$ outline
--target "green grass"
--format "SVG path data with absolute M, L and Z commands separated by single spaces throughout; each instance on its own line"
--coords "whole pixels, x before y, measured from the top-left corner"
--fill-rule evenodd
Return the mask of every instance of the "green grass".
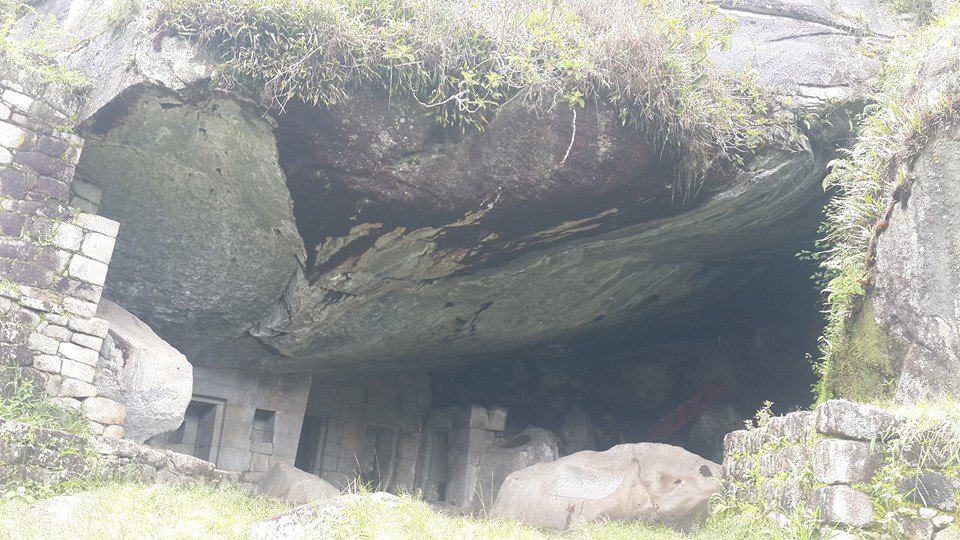
M 235 488 L 190 487 L 115 483 L 101 485 L 80 493 L 83 503 L 68 520 L 56 520 L 31 508 L 32 503 L 16 498 L 0 499 L 0 539 L 116 539 L 139 538 L 164 539 L 203 538 L 248 539 L 250 525 L 288 509 L 284 503 L 250 495 Z M 773 526 L 756 516 L 729 514 L 714 518 L 686 534 L 665 528 L 636 523 L 610 522 L 585 526 L 565 533 L 527 526 L 506 520 L 468 518 L 440 513 L 414 496 L 401 495 L 397 505 L 391 506 L 363 493 L 357 501 L 346 508 L 343 518 L 311 534 L 310 538 L 349 539 L 364 538 L 426 540 L 466 539 L 481 540 L 517 539 L 528 540 L 568 539 L 589 540 L 649 539 L 654 540 L 709 540 L 799 538 L 803 536 Z
M 713 68 L 708 52 L 725 45 L 730 22 L 717 16 L 716 7 L 696 0 L 646 0 L 618 3 L 605 0 L 489 0 L 462 2 L 443 0 L 167 0 L 164 28 L 210 46 L 222 64 L 218 84 L 227 90 L 245 92 L 272 108 L 282 108 L 291 98 L 326 107 L 348 99 L 359 89 L 372 89 L 420 104 L 440 125 L 457 131 L 482 130 L 504 104 L 518 99 L 547 109 L 560 106 L 582 111 L 596 103 L 620 112 L 623 123 L 661 148 L 678 163 L 675 199 L 686 201 L 693 197 L 706 179 L 727 173 L 747 155 L 779 133 L 786 120 L 774 116 L 774 103 L 746 73 L 730 74 Z
M 903 421 L 882 435 L 880 448 L 883 456 L 883 465 L 868 484 L 858 487 L 873 497 L 875 514 L 879 519 L 878 527 L 889 537 L 902 537 L 903 531 L 898 518 L 904 516 L 916 517 L 920 505 L 909 500 L 908 494 L 902 491 L 902 482 L 923 471 L 938 470 L 951 479 L 960 477 L 960 402 L 950 399 L 906 405 L 886 404 L 888 408 L 902 417 Z M 954 511 L 952 516 L 960 518 L 960 513 Z
M 776 539 L 806 538 L 798 523 L 784 528 L 775 525 L 758 509 L 737 513 L 717 506 L 714 515 L 685 532 L 639 522 L 608 522 L 585 525 L 563 532 L 524 525 L 516 522 L 492 517 L 482 519 L 443 514 L 413 495 L 399 495 L 395 505 L 361 492 L 359 497 L 345 508 L 341 519 L 327 521 L 315 531 L 315 538 L 347 539 L 364 538 L 443 540 L 452 538 L 478 540 L 516 539 L 529 540 L 613 540 L 624 539 L 682 540 Z
M 83 501 L 78 511 L 67 520 L 57 521 L 30 509 L 30 503 L 16 498 L 0 501 L 0 538 L 19 539 L 121 539 L 141 538 L 164 539 L 213 538 L 246 538 L 250 524 L 285 510 L 286 506 L 278 501 L 250 496 L 236 488 L 214 488 L 201 486 L 185 487 L 133 484 L 108 484 L 80 493 Z
M 836 352 L 849 335 L 848 323 L 869 288 L 872 258 L 877 236 L 885 229 L 882 223 L 893 192 L 905 189 L 912 179 L 912 165 L 930 134 L 956 114 L 960 102 L 960 3 L 954 1 L 943 15 L 915 34 L 896 39 L 886 55 L 869 105 L 857 128 L 857 136 L 852 147 L 834 162 L 823 185 L 834 194 L 827 206 L 820 252 L 823 286 L 828 310 L 826 328 L 821 339 L 820 384 L 817 389 L 819 400 L 846 396 L 829 379 Z

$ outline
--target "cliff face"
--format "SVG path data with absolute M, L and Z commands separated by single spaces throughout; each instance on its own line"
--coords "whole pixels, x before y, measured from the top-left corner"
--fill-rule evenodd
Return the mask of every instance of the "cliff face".
M 955 396 L 960 390 L 957 377 L 960 373 L 960 264 L 960 233 L 956 226 L 960 164 L 957 158 L 960 147 L 960 132 L 954 127 L 935 133 L 917 160 L 910 195 L 894 212 L 888 228 L 878 245 L 875 301 L 876 319 L 887 333 L 904 344 L 891 357 L 896 380 L 891 381 L 894 397 L 899 401 L 919 401 L 945 394 Z
M 762 273 L 767 256 L 794 249 L 814 235 L 822 202 L 821 182 L 843 129 L 821 128 L 759 150 L 736 175 L 709 184 L 691 205 L 679 205 L 672 193 L 675 166 L 656 146 L 619 126 L 618 116 L 601 104 L 587 104 L 575 117 L 568 107 L 540 109 L 518 102 L 502 108 L 485 131 L 456 137 L 442 133 L 414 106 L 374 91 L 357 93 L 338 105 L 320 108 L 292 102 L 282 111 L 265 111 L 240 99 L 206 90 L 216 68 L 208 52 L 178 38 L 156 34 L 156 6 L 147 2 L 138 13 L 111 21 L 108 2 L 79 3 L 55 0 L 37 6 L 80 42 L 61 58 L 88 77 L 91 87 L 79 120 L 86 142 L 77 177 L 103 190 L 101 214 L 122 223 L 105 294 L 145 321 L 199 365 L 259 365 L 279 370 L 343 370 L 432 365 L 505 355 L 682 313 L 735 290 Z M 830 10 L 802 2 L 722 3 L 721 12 L 738 20 L 729 49 L 715 52 L 717 64 L 725 69 L 754 68 L 760 81 L 790 103 L 793 115 L 820 114 L 843 128 L 846 111 L 855 109 L 876 60 L 863 52 L 897 31 L 898 21 L 872 2 L 850 0 Z

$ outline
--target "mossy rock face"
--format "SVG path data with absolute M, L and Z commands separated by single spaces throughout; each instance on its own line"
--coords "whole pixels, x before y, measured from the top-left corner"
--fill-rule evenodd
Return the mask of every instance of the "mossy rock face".
M 213 99 L 187 104 L 157 89 L 134 95 L 119 108 L 126 114 L 102 115 L 101 122 L 114 124 L 102 134 L 89 133 L 77 171 L 77 176 L 104 189 L 100 213 L 121 224 L 104 294 L 135 314 L 181 350 L 193 362 L 213 357 L 242 358 L 261 354 L 260 346 L 250 339 L 241 339 L 277 302 L 303 262 L 303 244 L 294 221 L 292 202 L 278 163 L 276 143 L 268 123 L 233 99 Z
M 824 383 L 826 387 L 827 396 L 831 398 L 843 398 L 855 401 L 870 402 L 886 400 L 892 397 L 898 371 L 898 364 L 904 353 L 904 345 L 900 340 L 889 335 L 877 321 L 874 311 L 873 298 L 868 297 L 857 312 L 851 317 L 846 336 L 836 349 L 826 373 Z

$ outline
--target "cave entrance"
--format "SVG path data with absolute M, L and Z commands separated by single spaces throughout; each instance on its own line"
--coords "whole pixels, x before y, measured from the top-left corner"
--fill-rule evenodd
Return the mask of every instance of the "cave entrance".
M 474 404 L 508 409 L 508 433 L 532 426 L 545 428 L 558 435 L 561 455 L 585 449 L 603 450 L 624 442 L 661 442 L 680 446 L 709 459 L 720 460 L 724 434 L 739 428 L 769 401 L 775 414 L 810 406 L 815 375 L 810 362 L 816 355 L 822 323 L 818 290 L 810 278 L 816 268 L 790 254 L 762 261 L 766 269 L 749 285 L 673 317 L 636 326 L 610 329 L 555 343 L 499 361 L 479 363 L 469 367 L 436 371 L 433 375 L 433 408 L 464 407 Z

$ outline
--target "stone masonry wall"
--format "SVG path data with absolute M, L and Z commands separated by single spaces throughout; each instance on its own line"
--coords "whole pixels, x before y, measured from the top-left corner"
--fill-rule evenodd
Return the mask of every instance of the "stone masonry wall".
M 877 474 L 890 463 L 885 460 L 885 451 L 903 418 L 878 407 L 841 400 L 831 400 L 820 405 L 813 411 L 805 411 L 772 418 L 760 427 L 728 433 L 725 437 L 723 467 L 727 495 L 732 500 L 759 506 L 776 520 L 786 523 L 788 514 L 799 509 L 808 511 L 826 525 L 848 531 L 870 531 L 890 535 L 890 523 L 896 523 L 896 536 L 918 539 L 956 538 L 952 525 L 957 517 L 957 489 L 960 485 L 945 463 L 928 462 L 920 473 L 911 475 L 893 487 L 908 504 L 886 515 L 877 509 L 891 506 L 891 494 L 876 495 Z
M 412 489 L 415 485 L 423 423 L 430 405 L 430 378 L 426 375 L 405 373 L 379 377 L 361 377 L 345 380 L 332 381 L 319 378 L 314 379 L 306 409 L 306 414 L 325 418 L 327 426 L 315 473 L 334 485 L 343 489 L 356 479 L 358 466 L 363 467 L 364 446 L 369 443 L 374 429 L 383 428 L 394 434 L 391 464 L 384 464 L 384 470 L 390 470 L 390 477 L 382 479 L 385 489 L 394 490 Z
M 38 83 L 30 74 L 0 60 L 0 364 L 20 367 L 24 374 L 37 381 L 38 386 L 67 406 L 81 408 L 90 420 L 93 433 L 113 437 L 123 436 L 124 406 L 98 395 L 93 383 L 101 345 L 108 328 L 106 322 L 95 317 L 119 224 L 99 216 L 82 212 L 70 206 L 70 186 L 83 141 L 68 129 L 80 103 L 70 90 L 56 85 Z
M 194 397 L 203 396 L 219 402 L 219 425 L 212 439 L 215 449 L 210 458 L 219 468 L 239 473 L 242 482 L 257 483 L 274 463 L 294 464 L 311 378 L 301 373 L 283 374 L 228 368 L 208 368 L 193 366 L 193 385 Z M 257 410 L 272 412 L 271 431 L 269 437 L 259 437 L 253 428 Z M 147 441 L 153 446 L 190 454 L 190 449 L 182 444 L 171 443 L 164 434 Z
M 466 513 L 477 511 L 489 506 L 482 500 L 484 492 L 481 488 L 480 467 L 484 452 L 489 450 L 506 428 L 507 410 L 502 408 L 488 408 L 474 404 L 466 407 L 452 407 L 431 410 L 426 420 L 417 473 L 417 488 L 425 500 Z M 445 444 L 438 445 L 438 439 Z
M 0 419 L 0 486 L 21 485 L 27 482 L 48 486 L 55 486 L 69 480 L 85 478 L 120 479 L 131 481 L 170 483 L 186 483 L 203 482 L 214 484 L 237 481 L 237 473 L 217 469 L 209 462 L 187 455 L 155 449 L 126 440 L 112 437 L 92 436 L 88 439 L 64 432 L 38 428 L 17 422 Z

